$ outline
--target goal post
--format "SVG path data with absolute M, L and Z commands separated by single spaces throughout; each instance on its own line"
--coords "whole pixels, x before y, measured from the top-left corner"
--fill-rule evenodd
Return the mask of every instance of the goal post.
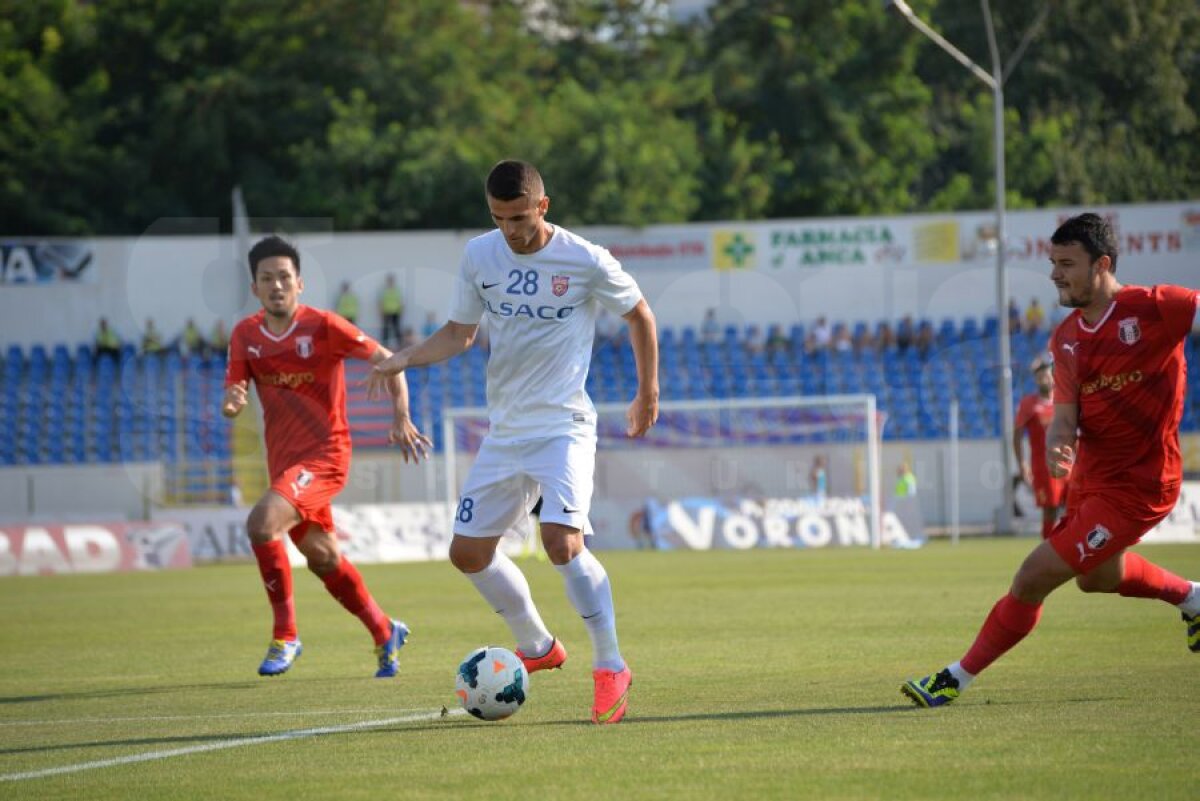
M 678 400 L 666 400 L 659 403 L 659 422 L 641 440 L 625 437 L 627 403 L 597 403 L 597 466 L 593 518 L 599 502 L 640 509 L 649 497 L 678 499 L 696 496 L 722 498 L 729 503 L 786 505 L 793 501 L 827 504 L 861 503 L 871 548 L 880 548 L 883 541 L 881 486 L 881 423 L 874 394 L 843 394 L 837 395 Z M 480 406 L 443 409 L 444 479 L 445 497 L 450 509 L 455 508 L 462 483 L 488 427 L 488 412 Z M 819 456 L 827 467 L 827 484 L 820 499 L 810 481 L 810 467 Z

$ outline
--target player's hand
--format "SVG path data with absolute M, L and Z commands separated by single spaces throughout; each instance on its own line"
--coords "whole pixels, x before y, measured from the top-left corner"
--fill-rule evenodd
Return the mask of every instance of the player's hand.
M 407 417 L 394 421 L 388 436 L 389 444 L 399 445 L 404 462 L 416 464 L 427 458 L 432 448 L 432 442 L 415 427 Z
M 1065 445 L 1055 446 L 1047 450 L 1047 462 L 1051 475 L 1056 478 L 1066 478 L 1071 473 L 1076 457 L 1075 449 L 1071 446 Z
M 1028 462 L 1022 462 L 1020 469 L 1020 480 L 1031 487 L 1033 482 L 1031 468 Z
M 398 352 L 376 363 L 369 372 L 366 379 L 368 399 L 375 400 L 389 396 L 390 392 L 389 378 L 403 371 L 407 366 L 407 358 L 402 352 Z
M 639 392 L 630 405 L 627 411 L 627 436 L 631 438 L 641 438 L 658 420 L 658 393 L 643 393 Z
M 225 391 L 221 410 L 223 415 L 228 418 L 235 418 L 247 404 L 248 382 L 244 380 L 230 385 Z

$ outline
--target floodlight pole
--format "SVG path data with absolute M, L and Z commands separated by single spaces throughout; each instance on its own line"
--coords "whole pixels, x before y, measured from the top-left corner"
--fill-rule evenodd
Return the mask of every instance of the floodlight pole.
M 1013 413 L 1010 329 L 1008 315 L 1008 284 L 1005 265 L 1006 217 L 1006 192 L 1004 146 L 1005 139 L 1004 122 L 1003 70 L 996 41 L 989 0 L 981 0 L 992 64 L 992 73 L 988 73 L 918 17 L 905 0 L 885 0 L 885 6 L 898 12 L 916 29 L 940 47 L 987 85 L 992 90 L 994 102 L 993 144 L 995 173 L 996 255 L 995 285 L 998 331 L 998 352 L 999 366 L 998 387 L 1000 398 L 1003 502 L 996 519 L 998 531 L 1011 532 L 1014 506 L 1013 465 L 1011 446 L 1013 435 Z

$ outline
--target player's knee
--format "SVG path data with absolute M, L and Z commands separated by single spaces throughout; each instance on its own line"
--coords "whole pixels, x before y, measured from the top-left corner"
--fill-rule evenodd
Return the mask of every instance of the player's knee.
M 304 553 L 306 560 L 308 569 L 316 575 L 320 577 L 328 574 L 336 569 L 340 560 L 340 556 L 337 552 L 323 549 L 313 551 Z
M 470 539 L 456 537 L 452 540 L 449 550 L 449 557 L 452 565 L 462 573 L 477 573 L 487 568 L 491 562 L 494 554 L 481 549 Z
M 246 527 L 249 540 L 253 545 L 263 545 L 277 537 L 277 532 L 272 529 L 268 519 L 268 515 L 257 507 L 254 508 L 247 519 Z
M 563 565 L 568 563 L 581 551 L 569 537 L 549 537 L 543 539 L 544 548 L 548 558 L 554 565 Z

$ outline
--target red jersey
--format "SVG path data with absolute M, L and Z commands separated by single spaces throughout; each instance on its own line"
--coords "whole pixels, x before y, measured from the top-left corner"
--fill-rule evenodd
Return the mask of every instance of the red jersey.
M 1086 492 L 1118 487 L 1156 495 L 1179 486 L 1183 474 L 1178 432 L 1186 386 L 1186 367 L 1182 345 L 1192 326 L 1200 292 L 1178 286 L 1164 285 L 1151 287 L 1123 286 L 1097 325 L 1089 326 L 1078 309 L 1066 318 L 1054 332 L 1052 353 L 1055 361 L 1054 402 L 1078 404 L 1079 453 L 1073 472 L 1072 490 Z
M 1048 474 L 1048 467 L 1046 463 L 1046 435 L 1054 413 L 1054 402 L 1052 398 L 1044 398 L 1037 392 L 1024 396 L 1021 400 L 1016 414 L 1015 428 L 1027 430 L 1030 446 L 1030 463 L 1032 472 L 1037 476 L 1040 472 Z
M 379 345 L 337 314 L 299 305 L 290 328 L 278 336 L 267 329 L 264 310 L 241 321 L 231 331 L 225 385 L 253 378 L 263 408 L 268 467 L 272 479 L 300 461 L 328 461 L 348 468 L 351 446 L 346 410 L 343 360 L 348 357 L 368 359 Z

